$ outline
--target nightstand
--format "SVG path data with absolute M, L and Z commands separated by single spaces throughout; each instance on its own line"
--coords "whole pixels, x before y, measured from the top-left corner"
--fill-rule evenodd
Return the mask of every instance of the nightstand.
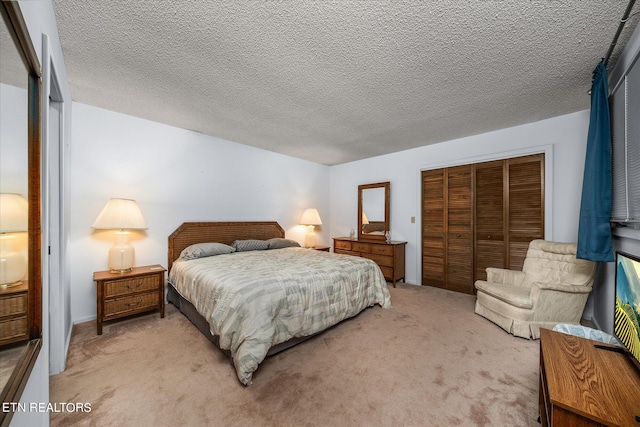
M 27 315 L 28 299 L 28 282 L 24 281 L 20 285 L 4 288 L 0 290 L 0 345 L 15 343 L 28 340 L 28 319 Z
M 112 273 L 108 270 L 93 273 L 93 279 L 97 284 L 97 334 L 102 335 L 102 322 L 159 309 L 162 319 L 164 315 L 164 274 L 166 269 L 159 265 L 149 265 L 151 266 L 136 267 L 129 273 Z
M 330 248 L 329 246 L 325 246 L 317 245 L 312 248 L 315 250 L 329 252 Z

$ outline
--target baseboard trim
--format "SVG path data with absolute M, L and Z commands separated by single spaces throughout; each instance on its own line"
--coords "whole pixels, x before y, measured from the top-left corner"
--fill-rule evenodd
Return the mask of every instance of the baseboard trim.
M 74 319 L 73 321 L 73 325 L 74 325 L 91 321 L 95 321 L 97 319 L 97 315 L 93 315 L 95 316 L 89 316 L 81 318 Z

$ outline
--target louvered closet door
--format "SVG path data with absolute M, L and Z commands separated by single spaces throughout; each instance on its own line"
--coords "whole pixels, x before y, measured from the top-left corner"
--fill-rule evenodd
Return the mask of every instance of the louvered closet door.
M 447 195 L 447 218 L 446 265 L 445 288 L 456 291 L 473 294 L 473 194 L 472 190 L 473 174 L 473 165 L 465 165 L 446 169 Z
M 423 284 L 474 294 L 474 281 L 486 279 L 486 267 L 494 267 L 521 270 L 530 240 L 544 237 L 544 154 L 426 171 L 422 173 L 423 208 L 422 217 L 422 244 Z
M 521 271 L 528 246 L 531 240 L 544 238 L 544 154 L 516 158 L 507 160 L 508 170 L 508 239 L 509 243 L 508 264 L 507 268 Z
M 506 215 L 504 179 L 505 162 L 502 160 L 475 164 L 475 276 L 474 280 L 486 280 L 486 267 L 506 267 L 505 219 Z
M 444 266 L 445 252 L 445 169 L 422 171 L 422 284 L 441 288 L 445 287 L 445 270 Z

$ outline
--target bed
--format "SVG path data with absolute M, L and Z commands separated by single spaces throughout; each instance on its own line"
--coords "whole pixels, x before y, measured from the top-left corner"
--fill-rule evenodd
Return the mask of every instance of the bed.
M 301 248 L 295 242 L 285 239 L 284 231 L 277 222 L 185 222 L 169 236 L 168 259 L 169 272 L 168 301 L 175 305 L 219 348 L 230 357 L 241 384 L 249 385 L 256 370 L 265 357 L 283 350 L 323 331 L 375 304 L 387 308 L 391 307 L 390 296 L 384 277 L 376 263 L 368 259 Z

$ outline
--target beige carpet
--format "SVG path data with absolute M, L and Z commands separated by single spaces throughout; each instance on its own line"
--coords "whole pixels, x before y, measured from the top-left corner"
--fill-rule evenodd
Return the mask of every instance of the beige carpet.
M 51 402 L 89 402 L 92 409 L 90 413 L 51 413 L 51 425 L 146 426 L 537 426 L 539 342 L 515 338 L 473 312 L 475 297 L 428 287 L 400 285 L 397 289 L 390 288 L 394 309 L 386 310 L 376 306 L 304 343 L 265 360 L 255 374 L 253 385 L 242 387 L 228 361 L 174 306 L 168 305 L 164 320 L 156 313 L 106 325 L 102 336 L 95 335 L 95 321 L 75 326 L 66 371 L 50 379 Z

